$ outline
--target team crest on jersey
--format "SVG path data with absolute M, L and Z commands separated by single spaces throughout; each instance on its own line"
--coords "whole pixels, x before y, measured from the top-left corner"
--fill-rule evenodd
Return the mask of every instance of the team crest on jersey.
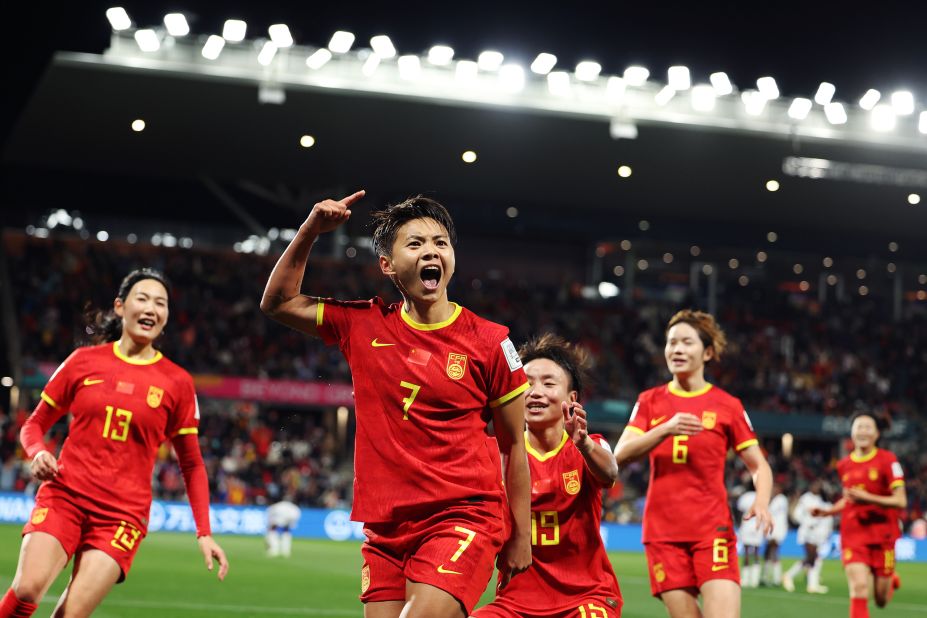
M 870 468 L 868 472 L 869 480 L 874 481 L 878 480 L 878 475 L 879 477 L 878 470 L 875 468 Z
M 164 393 L 163 389 L 155 386 L 150 386 L 148 392 L 146 401 L 148 405 L 152 408 L 156 408 L 160 406 Z
M 456 380 L 460 380 L 465 375 L 467 363 L 467 356 L 462 354 L 450 353 L 449 352 L 446 371 L 449 378 Z
M 370 570 L 369 566 L 365 565 L 362 569 L 361 574 L 361 593 L 365 594 L 370 585 Z
M 580 492 L 581 485 L 578 472 L 579 471 L 575 469 L 562 474 L 565 489 L 568 494 L 575 495 Z
M 657 563 L 653 565 L 652 569 L 655 579 L 658 583 L 662 583 L 666 578 L 665 570 L 662 563 Z
M 704 411 L 702 415 L 702 424 L 705 429 L 709 430 L 713 429 L 716 425 L 717 420 L 717 416 L 716 412 L 710 411 Z
M 31 519 L 31 523 L 34 525 L 38 525 L 45 521 L 47 516 L 48 508 L 40 508 L 34 509 Z

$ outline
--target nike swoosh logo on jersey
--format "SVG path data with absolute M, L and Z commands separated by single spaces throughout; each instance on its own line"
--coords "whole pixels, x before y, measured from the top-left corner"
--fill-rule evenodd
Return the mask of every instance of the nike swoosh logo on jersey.
M 655 419 L 651 419 L 651 426 L 655 426 L 661 423 L 666 418 L 666 414 Z
M 443 564 L 437 567 L 437 572 L 443 574 L 455 574 L 460 575 L 463 573 L 443 568 L 445 567 L 444 566 Z
M 101 383 L 105 382 L 104 381 L 103 379 L 95 379 L 85 378 L 83 382 L 84 387 L 85 386 L 89 386 Z
M 374 347 L 384 347 L 393 346 L 397 344 L 391 343 L 384 343 L 378 342 L 378 338 L 376 338 L 370 343 Z
M 729 565 L 712 565 L 712 571 L 715 572 L 725 569 L 729 567 Z

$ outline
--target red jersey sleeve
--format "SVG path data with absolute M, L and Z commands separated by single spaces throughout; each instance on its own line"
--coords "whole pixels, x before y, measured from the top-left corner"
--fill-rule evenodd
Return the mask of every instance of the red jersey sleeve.
M 352 319 L 358 310 L 371 310 L 375 304 L 383 304 L 376 302 L 380 299 L 353 301 L 343 301 L 327 298 L 320 298 L 317 305 L 316 316 L 316 323 L 317 331 L 326 345 L 341 344 L 348 336 Z
M 740 401 L 736 399 L 737 411 L 733 413 L 729 431 L 729 440 L 735 451 L 739 452 L 751 446 L 758 445 L 758 440 L 747 412 Z
M 71 405 L 77 385 L 74 381 L 72 371 L 77 363 L 76 359 L 80 352 L 80 348 L 73 352 L 53 373 L 41 394 L 41 398 L 54 409 L 65 413 Z
M 889 480 L 889 488 L 892 490 L 905 485 L 904 475 L 902 467 L 896 456 L 893 453 L 887 452 L 885 474 Z
M 488 382 L 489 386 L 489 407 L 494 408 L 504 405 L 527 390 L 529 386 L 522 364 L 521 360 L 515 347 L 507 336 L 491 350 L 488 364 L 489 370 Z
M 193 381 L 190 375 L 184 372 L 178 382 L 178 389 L 177 402 L 171 416 L 167 429 L 167 438 L 173 438 L 179 435 L 198 434 L 198 429 L 200 414 Z
M 647 393 L 642 393 L 639 397 L 632 410 L 626 429 L 640 435 L 646 433 L 648 427 L 648 423 L 651 416 L 651 411 L 650 398 Z

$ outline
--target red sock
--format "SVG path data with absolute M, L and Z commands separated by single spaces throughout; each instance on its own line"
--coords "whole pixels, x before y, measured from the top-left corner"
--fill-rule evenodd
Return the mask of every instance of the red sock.
M 868 599 L 864 598 L 851 598 L 850 610 L 849 614 L 850 618 L 871 618 L 868 609 Z
M 36 610 L 38 606 L 37 604 L 25 602 L 18 599 L 11 587 L 0 601 L 0 618 L 29 618 Z

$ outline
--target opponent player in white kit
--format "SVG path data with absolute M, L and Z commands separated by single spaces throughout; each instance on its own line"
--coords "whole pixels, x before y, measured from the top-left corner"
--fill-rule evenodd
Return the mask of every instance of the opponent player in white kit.
M 267 510 L 267 523 L 268 527 L 266 536 L 268 557 L 274 557 L 281 556 L 290 558 L 292 546 L 292 530 L 298 523 L 301 513 L 299 507 L 291 501 L 291 497 L 287 496 L 282 500 L 270 506 Z
M 811 514 L 813 508 L 826 509 L 831 507 L 830 503 L 824 500 L 821 494 L 821 480 L 813 480 L 807 491 L 800 497 L 793 511 L 793 519 L 799 523 L 797 542 L 805 548 L 805 560 L 795 562 L 783 576 L 782 586 L 789 592 L 795 591 L 794 579 L 802 569 L 807 571 L 807 580 L 806 589 L 808 593 L 823 594 L 828 593 L 828 588 L 820 584 L 820 575 L 822 567 L 822 555 L 827 553 L 833 529 L 833 518 L 829 516 L 816 517 Z
M 773 497 L 770 502 L 769 510 L 773 520 L 774 526 L 773 531 L 766 537 L 767 543 L 764 554 L 762 581 L 765 585 L 774 586 L 780 585 L 782 580 L 782 569 L 779 554 L 779 549 L 787 535 L 789 527 L 789 509 L 788 498 L 784 495 L 782 485 L 776 481 L 773 488 Z
M 763 531 L 758 529 L 754 521 L 742 519 L 737 535 L 744 548 L 744 564 L 741 577 L 741 587 L 746 588 L 755 588 L 759 586 L 760 577 L 759 548 L 763 540 Z M 738 499 L 736 507 L 742 516 L 746 514 L 754 503 L 756 498 L 756 491 L 750 490 L 743 493 Z

